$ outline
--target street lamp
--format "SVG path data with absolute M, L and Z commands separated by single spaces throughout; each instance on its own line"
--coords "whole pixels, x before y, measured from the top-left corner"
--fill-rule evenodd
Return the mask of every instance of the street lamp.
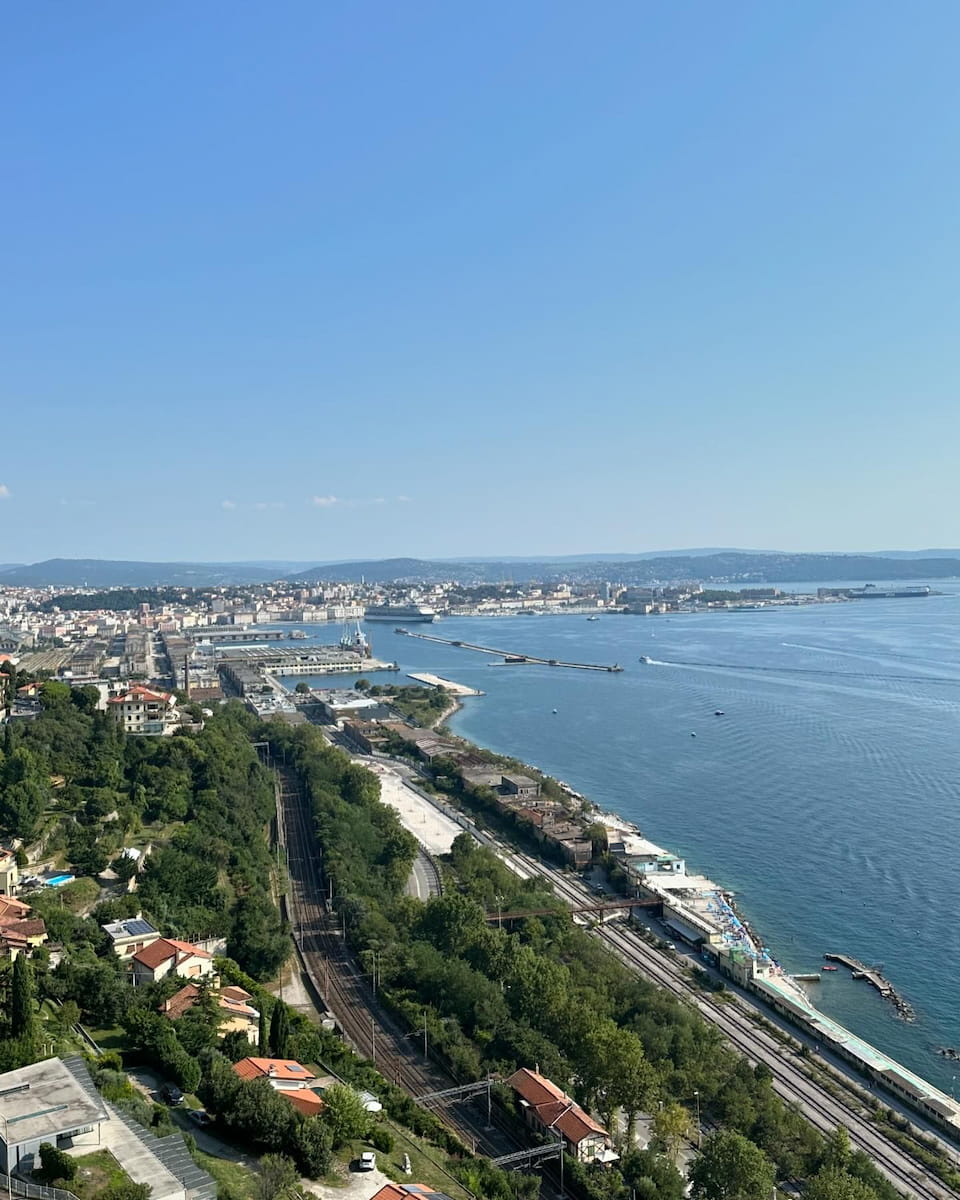
M 698 1151 L 701 1147 L 702 1141 L 702 1136 L 700 1112 L 700 1106 L 699 1091 L 695 1090 L 693 1094 L 696 1101 L 696 1114 L 697 1136 L 697 1145 Z

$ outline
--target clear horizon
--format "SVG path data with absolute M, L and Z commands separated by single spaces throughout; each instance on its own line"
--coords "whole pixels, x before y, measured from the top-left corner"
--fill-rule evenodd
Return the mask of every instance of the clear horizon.
M 675 8 L 616 0 L 594 12 L 565 0 L 469 9 L 427 0 L 337 10 L 293 0 L 277 9 L 174 2 L 152 10 L 109 0 L 95 8 L 20 8 L 7 15 L 0 89 L 8 116 L 1 216 L 9 233 L 0 306 L 0 399 L 6 452 L 0 465 L 0 563 L 88 557 L 147 561 L 350 560 L 399 556 L 488 557 L 569 556 L 584 544 L 614 554 L 624 545 L 785 547 L 791 552 L 849 552 L 850 545 L 950 546 L 960 493 L 953 453 L 960 423 L 956 280 L 960 266 L 960 169 L 953 154 L 960 8 L 937 0 L 912 13 L 867 3 Z

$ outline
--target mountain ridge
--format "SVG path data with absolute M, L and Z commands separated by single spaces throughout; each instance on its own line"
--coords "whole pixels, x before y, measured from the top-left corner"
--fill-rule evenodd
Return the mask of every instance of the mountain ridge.
M 522 583 L 531 580 L 583 582 L 610 579 L 637 586 L 686 580 L 709 582 L 784 583 L 829 580 L 840 582 L 872 582 L 918 579 L 940 579 L 960 576 L 960 551 L 905 551 L 842 553 L 822 553 L 732 550 L 642 552 L 628 558 L 610 555 L 510 558 L 429 559 L 409 557 L 315 563 L 265 560 L 221 563 L 82 559 L 49 559 L 33 564 L 0 565 L 0 585 L 42 587 L 191 587 L 238 586 L 277 582 L 312 584 L 337 581 L 378 583 L 401 582 Z

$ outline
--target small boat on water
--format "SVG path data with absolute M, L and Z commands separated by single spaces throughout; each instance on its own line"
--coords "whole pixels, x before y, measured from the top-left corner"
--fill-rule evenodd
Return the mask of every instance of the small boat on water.
M 825 965 L 821 967 L 821 971 L 835 972 L 839 969 L 835 966 L 829 965 Z
M 593 621 L 598 621 L 600 617 L 596 615 L 592 615 L 587 617 L 587 620 L 592 622 Z
M 558 709 L 554 708 L 552 711 L 552 712 L 555 716 L 558 712 Z
M 691 731 L 690 735 L 692 738 L 696 738 L 697 736 L 696 732 L 692 731 Z
M 645 655 L 641 655 L 639 658 L 639 662 L 645 664 L 650 664 L 652 660 L 651 660 L 649 656 Z
M 724 716 L 725 714 L 724 710 L 715 710 L 715 711 L 714 715 L 718 717 Z

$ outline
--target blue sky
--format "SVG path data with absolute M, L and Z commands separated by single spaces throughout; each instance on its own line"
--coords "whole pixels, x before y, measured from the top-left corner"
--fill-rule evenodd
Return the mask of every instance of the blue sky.
M 22 4 L 6 13 L 0 58 L 4 184 L 0 197 L 4 246 L 0 300 L 0 562 L 63 556 L 232 559 L 619 551 L 710 545 L 837 549 L 955 545 L 957 506 L 960 77 L 955 68 L 960 9 L 955 3 L 664 4 L 651 2 L 395 3 Z

